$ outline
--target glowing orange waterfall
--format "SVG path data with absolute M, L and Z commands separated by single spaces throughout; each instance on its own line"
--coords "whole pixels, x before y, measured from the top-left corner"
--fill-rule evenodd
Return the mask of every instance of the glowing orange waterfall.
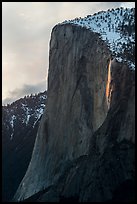
M 106 96 L 108 108 L 110 107 L 110 99 L 112 90 L 110 86 L 111 80 L 111 60 L 110 60 L 108 68 L 108 75 L 106 89 Z

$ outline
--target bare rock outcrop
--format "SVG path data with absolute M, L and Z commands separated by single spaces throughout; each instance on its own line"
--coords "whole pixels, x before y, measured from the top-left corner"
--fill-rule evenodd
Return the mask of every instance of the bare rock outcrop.
M 28 197 L 35 193 L 35 189 L 39 190 L 52 184 L 57 180 L 64 167 L 64 162 L 70 161 L 79 157 L 79 156 L 87 154 L 89 146 L 90 139 L 93 133 L 103 122 L 106 116 L 108 108 L 107 106 L 105 90 L 106 90 L 107 70 L 110 56 L 110 52 L 106 44 L 100 39 L 97 34 L 82 28 L 70 25 L 59 25 L 54 27 L 51 37 L 50 46 L 49 71 L 48 82 L 48 92 L 47 111 L 43 116 L 39 129 L 31 161 L 26 174 L 15 197 L 20 199 Z
M 111 53 L 105 42 L 100 39 L 98 34 L 77 26 L 67 24 L 65 25 L 59 25 L 55 26 L 51 34 L 49 63 L 47 112 L 43 116 L 39 128 L 31 161 L 25 176 L 22 181 L 15 196 L 15 200 L 22 200 L 32 196 L 33 201 L 65 201 L 74 199 L 76 201 L 102 201 L 117 200 L 122 185 L 127 184 L 127 189 L 133 187 L 134 173 L 134 143 L 135 139 L 134 130 L 135 126 L 134 117 L 135 108 L 134 101 L 134 71 L 129 69 L 126 65 L 111 59 Z M 31 195 L 36 194 L 35 198 Z

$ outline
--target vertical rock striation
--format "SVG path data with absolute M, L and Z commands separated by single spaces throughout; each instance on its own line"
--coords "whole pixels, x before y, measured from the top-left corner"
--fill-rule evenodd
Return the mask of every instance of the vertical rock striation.
M 91 136 L 89 150 L 87 155 L 84 155 L 70 162 L 69 166 L 65 170 L 54 185 L 38 193 L 36 197 L 32 196 L 28 201 L 53 202 L 65 201 L 86 202 L 112 202 L 110 201 L 128 202 L 135 201 L 135 80 L 134 71 L 130 69 L 126 66 L 113 60 L 111 62 L 111 81 L 109 86 L 111 90 L 110 105 L 107 115 L 103 123 Z
M 133 200 L 134 196 L 134 153 L 135 131 L 135 92 L 134 87 L 135 83 L 134 76 L 134 70 L 129 69 L 127 66 L 111 58 L 111 53 L 106 43 L 100 39 L 99 34 L 93 32 L 84 28 L 79 27 L 72 24 L 62 24 L 54 27 L 51 35 L 50 48 L 48 84 L 48 94 L 47 107 L 46 111 L 43 115 L 39 128 L 31 161 L 25 176 L 22 181 L 15 195 L 15 200 L 22 200 L 32 196 L 32 201 L 67 201 L 72 200 L 84 202 L 92 202 Z M 39 192 L 35 198 L 32 195 Z
M 48 86 L 47 110 L 43 115 L 39 128 L 31 161 L 25 176 L 22 181 L 15 196 L 15 199 L 21 200 L 30 196 L 46 187 L 47 187 L 55 183 L 64 170 L 65 166 L 71 161 L 83 155 L 88 154 L 89 142 L 93 134 L 102 124 L 107 114 L 108 110 L 106 96 L 106 86 L 109 60 L 111 54 L 105 42 L 100 39 L 98 34 L 82 28 L 71 25 L 58 25 L 53 28 L 51 36 L 50 47 Z

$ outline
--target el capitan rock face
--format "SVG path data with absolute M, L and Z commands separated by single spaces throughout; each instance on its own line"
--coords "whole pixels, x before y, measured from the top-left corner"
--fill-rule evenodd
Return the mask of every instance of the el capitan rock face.
M 75 201 L 84 202 L 94 202 L 117 201 L 134 201 L 135 197 L 135 185 L 134 181 L 135 177 L 135 141 L 135 120 L 134 122 L 135 114 L 135 90 L 134 71 L 114 61 L 113 61 L 111 66 L 113 79 L 112 84 L 113 89 L 111 99 L 111 105 L 108 113 L 102 125 L 93 134 L 89 143 L 90 143 L 88 154 L 71 161 L 67 165 L 59 179 L 59 180 L 49 187 L 26 200 L 26 201 L 43 202 Z M 117 84 L 124 75 L 123 83 Z M 117 72 L 120 68 L 119 75 Z
M 28 198 L 36 189 L 41 191 L 41 185 L 43 187 L 51 185 L 60 175 L 65 161 L 67 162 L 77 158 L 82 155 L 87 154 L 89 145 L 90 138 L 93 133 L 103 122 L 106 116 L 108 107 L 107 106 L 105 90 L 106 90 L 107 70 L 109 60 L 110 52 L 105 43 L 99 39 L 97 34 L 91 33 L 91 31 L 83 30 L 81 28 L 69 25 L 62 25 L 54 28 L 52 33 L 50 45 L 50 57 L 49 61 L 50 65 L 49 69 L 48 88 L 47 111 L 42 120 L 39 129 L 37 139 L 33 153 L 31 163 L 25 176 L 23 181 L 24 185 L 28 185 L 27 190 L 25 193 Z M 31 183 L 31 187 L 26 183 Z M 92 58 L 95 54 L 96 58 Z
M 75 25 L 67 24 L 62 24 L 54 27 L 51 35 L 49 65 L 47 111 L 43 114 L 39 128 L 33 152 L 32 158 L 25 176 L 22 181 L 14 197 L 15 200 L 22 200 L 30 197 L 34 201 L 59 201 L 73 199 L 80 201 L 102 201 L 117 200 L 120 191 L 122 197 L 127 189 L 133 188 L 134 174 L 134 127 L 135 129 L 134 116 L 135 109 L 134 100 L 134 70 L 129 69 L 128 66 L 121 63 L 114 59 L 111 59 L 111 52 L 105 41 L 99 38 L 99 34 Z M 120 189 L 126 182 L 127 188 L 123 193 Z M 31 196 L 37 192 L 36 197 Z

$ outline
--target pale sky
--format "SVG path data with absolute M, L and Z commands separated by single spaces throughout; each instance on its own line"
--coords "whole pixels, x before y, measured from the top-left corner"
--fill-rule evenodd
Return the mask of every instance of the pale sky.
M 47 86 L 48 64 L 49 42 L 52 29 L 56 24 L 69 19 L 73 19 L 77 17 L 84 17 L 95 13 L 102 10 L 106 10 L 119 7 L 123 7 L 128 8 L 135 7 L 135 2 L 2 2 L 2 91 L 3 105 L 14 101 L 19 98 L 32 93 L 37 93 L 46 90 Z

